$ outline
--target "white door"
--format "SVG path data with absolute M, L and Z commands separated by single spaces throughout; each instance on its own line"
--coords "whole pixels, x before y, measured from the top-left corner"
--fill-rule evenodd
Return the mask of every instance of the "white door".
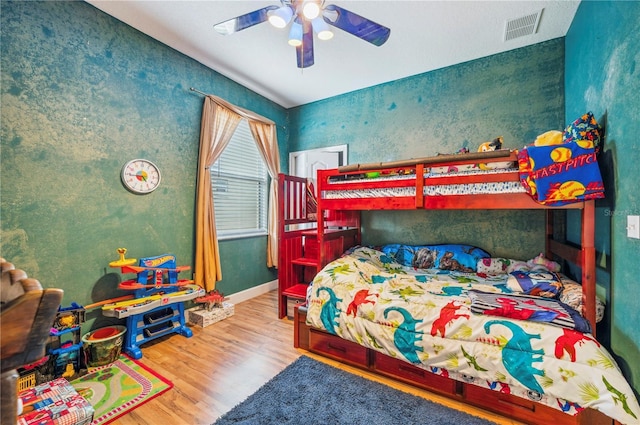
M 294 176 L 310 178 L 317 192 L 317 170 L 335 168 L 346 164 L 347 160 L 347 145 L 341 145 L 332 147 L 294 152 L 290 153 L 289 158 L 289 173 Z M 291 227 L 297 229 L 312 228 L 316 224 L 301 224 Z
M 347 145 L 342 145 L 331 147 L 295 152 L 291 153 L 289 158 L 290 168 L 290 174 L 301 177 L 309 177 L 315 180 L 318 169 L 325 169 L 336 168 L 347 163 Z
M 300 171 L 304 172 L 304 177 L 310 177 L 314 179 L 316 178 L 318 168 L 323 170 L 332 168 L 336 168 L 341 165 L 339 159 L 341 155 L 337 152 L 315 152 L 311 153 L 306 153 L 304 164 L 305 169 Z

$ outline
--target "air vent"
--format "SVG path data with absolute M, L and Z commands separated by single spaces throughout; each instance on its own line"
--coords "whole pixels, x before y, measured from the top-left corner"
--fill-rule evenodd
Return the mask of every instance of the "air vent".
M 513 40 L 514 39 L 525 36 L 535 34 L 537 31 L 538 26 L 543 9 L 535 13 L 508 21 L 506 22 L 505 31 L 505 41 Z

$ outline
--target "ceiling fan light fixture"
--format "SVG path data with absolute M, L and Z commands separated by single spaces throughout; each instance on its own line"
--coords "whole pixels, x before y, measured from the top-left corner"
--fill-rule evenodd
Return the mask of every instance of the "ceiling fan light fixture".
M 313 28 L 317 35 L 320 40 L 328 40 L 332 38 L 334 34 L 330 29 L 328 25 L 323 19 L 320 15 L 319 17 L 313 19 L 311 23 Z
M 320 5 L 318 1 L 314 0 L 305 0 L 302 7 L 302 12 L 305 18 L 312 20 L 316 18 L 320 15 Z
M 293 15 L 293 10 L 288 6 L 283 6 L 279 8 L 270 12 L 268 20 L 274 27 L 279 28 L 285 28 L 290 22 Z
M 336 23 L 339 16 L 337 11 L 330 8 L 324 8 L 322 11 L 322 17 L 324 18 L 325 22 L 328 22 L 332 24 Z
M 302 45 L 303 27 L 301 23 L 297 20 L 295 20 L 292 25 L 290 30 L 288 44 L 292 46 L 297 47 Z
M 332 27 L 335 27 L 375 46 L 382 46 L 390 36 L 390 29 L 355 13 L 333 4 L 326 4 L 324 0 L 279 0 L 280 5 L 269 5 L 245 14 L 227 20 L 214 25 L 214 30 L 224 35 L 230 34 L 244 30 L 258 24 L 268 21 L 275 27 L 283 29 L 289 26 L 288 44 L 295 47 L 298 68 L 308 68 L 314 64 L 314 32 L 320 40 L 327 40 L 333 37 Z

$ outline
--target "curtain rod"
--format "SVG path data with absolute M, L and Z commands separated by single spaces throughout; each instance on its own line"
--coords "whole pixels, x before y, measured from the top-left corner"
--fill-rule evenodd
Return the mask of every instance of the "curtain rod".
M 208 96 L 209 95 L 201 91 L 194 88 L 195 87 L 190 87 L 190 89 L 189 90 L 200 94 L 204 96 Z
M 189 90 L 193 92 L 195 92 L 204 96 L 209 96 L 208 94 L 197 89 L 193 87 L 190 87 Z M 276 127 L 277 126 L 285 130 L 287 129 L 287 127 L 276 123 Z

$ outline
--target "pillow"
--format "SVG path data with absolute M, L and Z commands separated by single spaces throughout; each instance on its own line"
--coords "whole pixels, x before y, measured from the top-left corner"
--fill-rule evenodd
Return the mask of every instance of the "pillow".
M 562 138 L 565 143 L 573 141 L 583 140 L 587 140 L 593 143 L 593 146 L 597 148 L 600 144 L 603 135 L 603 131 L 593 116 L 592 112 L 587 112 L 571 124 L 564 130 Z
M 523 261 L 512 259 L 495 257 L 497 258 L 483 258 L 478 261 L 477 266 L 477 273 L 481 274 L 494 275 L 505 274 L 520 270 L 528 270 L 528 264 Z
M 558 299 L 565 304 L 566 304 L 577 311 L 582 314 L 583 301 L 582 300 L 582 289 L 581 285 L 567 278 L 562 278 L 563 285 L 563 289 Z M 600 322 L 603 319 L 605 307 L 604 303 L 600 299 L 596 297 L 596 323 Z
M 382 246 L 381 251 L 393 258 L 399 263 L 405 266 L 410 266 L 417 269 L 437 268 L 443 270 L 448 270 L 475 273 L 477 269 L 477 264 L 480 259 L 490 257 L 490 254 L 480 248 L 468 245 L 452 244 L 426 245 L 413 245 L 391 244 Z
M 517 293 L 523 293 L 529 295 L 538 296 L 548 298 L 557 298 L 563 288 L 562 282 L 556 273 L 544 271 L 517 271 L 510 273 L 507 282 L 507 287 Z
M 477 268 L 477 273 L 491 275 L 495 275 L 511 273 L 517 271 L 556 272 L 560 272 L 561 267 L 558 263 L 548 259 L 541 253 L 536 257 L 526 262 L 520 260 L 496 257 L 497 258 L 483 258 L 478 261 Z
M 545 257 L 543 253 L 541 253 L 536 257 L 528 261 L 527 264 L 532 270 L 539 270 L 541 265 L 542 268 L 552 272 L 560 272 L 561 268 L 560 264 L 554 261 L 550 260 Z

